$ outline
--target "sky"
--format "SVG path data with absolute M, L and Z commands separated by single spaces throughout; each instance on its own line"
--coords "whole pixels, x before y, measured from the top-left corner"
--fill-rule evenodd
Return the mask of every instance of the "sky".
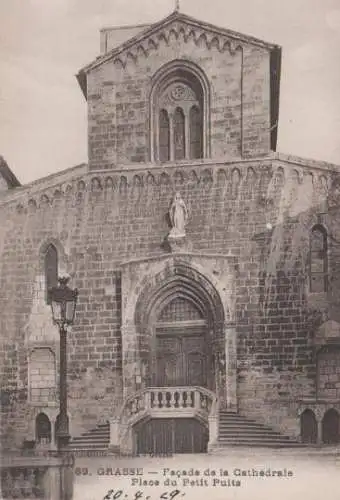
M 0 153 L 21 182 L 25 183 L 87 161 L 87 113 L 86 102 L 75 77 L 80 69 L 99 55 L 99 30 L 103 27 L 156 22 L 174 11 L 175 0 L 0 0 Z M 340 0 L 180 0 L 181 11 L 196 18 L 281 45 L 283 50 L 278 145 L 279 152 L 340 164 Z

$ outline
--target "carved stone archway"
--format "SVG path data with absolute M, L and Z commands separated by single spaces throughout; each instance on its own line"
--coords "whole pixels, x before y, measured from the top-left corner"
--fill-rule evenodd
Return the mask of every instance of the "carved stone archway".
M 159 262 L 143 264 L 149 270 L 148 275 L 138 282 L 135 278 L 136 272 L 140 272 L 142 265 L 137 269 L 135 264 L 123 273 L 122 282 L 122 289 L 126 285 L 126 300 L 123 299 L 122 335 L 123 349 L 123 368 L 124 398 L 151 385 L 153 367 L 151 362 L 152 354 L 154 349 L 155 327 L 159 313 L 176 297 L 181 297 L 193 304 L 203 314 L 206 330 L 211 348 L 212 371 L 214 375 L 214 381 L 210 386 L 216 393 L 222 407 L 227 407 L 232 410 L 236 410 L 237 405 L 236 388 L 236 332 L 235 325 L 229 322 L 231 315 L 227 305 L 227 300 L 223 300 L 212 279 L 201 271 L 188 260 L 176 257 L 170 257 Z M 149 272 L 152 265 L 157 272 Z

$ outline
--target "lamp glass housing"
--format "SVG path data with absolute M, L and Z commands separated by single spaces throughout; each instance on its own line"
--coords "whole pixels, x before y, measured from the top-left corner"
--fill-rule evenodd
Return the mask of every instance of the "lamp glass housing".
M 52 312 L 53 321 L 59 325 L 68 325 L 73 324 L 74 320 L 77 300 L 78 293 L 77 289 L 73 290 L 67 286 L 68 278 L 59 278 L 59 285 L 50 289 L 49 294 Z

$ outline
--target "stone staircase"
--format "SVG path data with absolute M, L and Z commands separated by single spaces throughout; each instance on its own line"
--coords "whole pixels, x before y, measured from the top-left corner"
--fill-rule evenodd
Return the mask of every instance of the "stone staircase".
M 110 439 L 110 429 L 108 421 L 107 423 L 99 424 L 98 423 L 97 427 L 90 430 L 82 434 L 81 436 L 72 438 L 70 441 L 68 448 L 72 451 L 76 452 L 79 451 L 88 451 L 105 452 L 108 450 Z
M 229 447 L 242 447 L 283 448 L 305 447 L 306 446 L 288 436 L 283 435 L 269 427 L 241 415 L 223 410 L 221 410 L 219 416 L 218 442 L 213 446 L 212 451 Z M 100 452 L 105 453 L 108 451 L 110 439 L 110 432 L 109 423 L 107 422 L 96 427 L 82 434 L 81 436 L 72 438 L 69 445 L 69 449 L 74 452 Z
M 221 410 L 219 416 L 218 441 L 213 449 L 234 446 L 273 448 L 303 447 L 304 445 L 291 437 L 283 435 L 269 427 L 235 413 Z

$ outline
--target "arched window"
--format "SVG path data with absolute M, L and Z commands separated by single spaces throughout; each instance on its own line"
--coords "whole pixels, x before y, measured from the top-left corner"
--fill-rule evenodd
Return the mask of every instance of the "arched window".
M 165 162 L 170 160 L 170 127 L 168 114 L 166 110 L 161 109 L 159 115 L 159 153 L 160 161 Z
M 49 304 L 48 290 L 54 286 L 56 286 L 58 281 L 58 253 L 56 247 L 51 243 L 47 248 L 44 261 L 45 279 L 46 300 Z
M 36 418 L 36 440 L 37 442 L 42 444 L 46 444 L 51 442 L 51 424 L 49 419 L 45 413 L 39 413 Z
M 186 155 L 186 148 L 185 141 L 186 137 L 185 130 L 185 117 L 183 109 L 178 107 L 175 111 L 174 116 L 174 123 L 173 127 L 174 133 L 174 160 L 181 160 L 185 159 Z
M 56 444 L 58 441 L 58 436 L 60 425 L 60 414 L 58 414 L 56 418 L 55 424 L 55 428 L 54 437 Z M 69 418 L 68 414 L 66 418 L 67 424 L 69 427 Z
M 190 157 L 193 159 L 202 158 L 203 154 L 203 144 L 202 140 L 203 140 L 202 134 L 203 130 L 202 125 L 202 116 L 200 108 L 194 105 L 190 110 L 189 122 L 190 124 Z
M 328 279 L 328 267 L 327 244 L 327 234 L 325 228 L 322 226 L 315 226 L 312 230 L 310 236 L 310 292 L 323 292 L 327 291 Z
M 325 414 L 322 421 L 322 440 L 324 444 L 338 444 L 340 441 L 340 415 L 334 408 L 330 408 Z
M 190 62 L 181 63 L 177 62 L 172 66 L 173 70 L 162 68 L 163 77 L 159 79 L 153 89 L 151 98 L 152 128 L 152 151 L 153 159 L 160 162 L 198 159 L 208 155 L 208 142 L 207 137 L 208 123 L 208 84 L 198 67 L 189 68 Z
M 304 443 L 312 444 L 317 442 L 317 431 L 318 433 L 317 425 L 317 421 L 315 415 L 312 410 L 306 409 L 301 415 L 300 419 L 301 433 L 301 441 Z

